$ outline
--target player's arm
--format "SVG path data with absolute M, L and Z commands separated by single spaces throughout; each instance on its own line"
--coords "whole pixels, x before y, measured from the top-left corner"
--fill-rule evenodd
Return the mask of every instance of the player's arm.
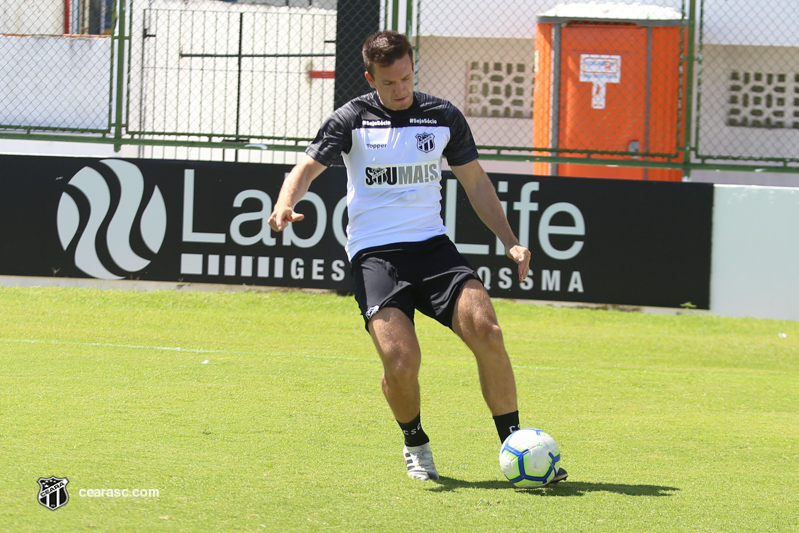
M 523 281 L 527 277 L 531 255 L 530 251 L 519 243 L 509 224 L 493 185 L 477 159 L 463 165 L 450 167 L 465 190 L 473 208 L 483 222 L 500 240 L 504 244 L 507 255 L 517 263 L 519 280 Z
M 290 223 L 302 220 L 305 216 L 294 211 L 294 207 L 307 192 L 312 181 L 322 173 L 327 167 L 309 156 L 304 154 L 301 160 L 290 172 L 284 181 L 272 213 L 267 221 L 272 229 L 279 232 L 284 230 Z

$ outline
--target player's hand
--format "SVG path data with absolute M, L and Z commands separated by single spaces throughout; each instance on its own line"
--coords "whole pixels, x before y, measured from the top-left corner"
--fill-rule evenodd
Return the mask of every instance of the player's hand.
M 296 212 L 292 208 L 288 207 L 282 208 L 276 207 L 268 219 L 268 223 L 273 230 L 279 232 L 283 231 L 290 223 L 300 221 L 304 219 L 304 215 Z
M 524 281 L 528 276 L 530 260 L 531 260 L 531 252 L 520 244 L 518 242 L 506 247 L 506 253 L 518 266 L 518 276 L 520 282 Z

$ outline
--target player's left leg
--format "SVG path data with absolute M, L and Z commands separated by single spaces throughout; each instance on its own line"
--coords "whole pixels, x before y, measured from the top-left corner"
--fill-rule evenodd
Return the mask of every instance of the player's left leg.
M 470 280 L 464 286 L 457 300 L 453 317 L 452 329 L 474 353 L 477 363 L 481 387 L 483 396 L 497 424 L 497 429 L 501 440 L 518 427 L 518 412 L 515 380 L 510 360 L 505 348 L 503 336 L 490 297 L 480 282 L 476 280 Z
M 511 432 L 519 428 L 519 420 L 515 381 L 509 357 L 505 349 L 503 336 L 491 300 L 482 284 L 475 280 L 470 280 L 464 286 L 457 300 L 452 325 L 454 331 L 460 336 L 473 352 L 476 357 L 483 395 L 492 413 L 500 440 L 504 442 Z M 569 476 L 565 469 L 559 468 L 550 484 L 565 480 Z

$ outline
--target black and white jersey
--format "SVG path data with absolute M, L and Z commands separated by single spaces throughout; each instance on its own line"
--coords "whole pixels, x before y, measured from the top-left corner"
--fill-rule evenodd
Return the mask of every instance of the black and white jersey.
M 441 215 L 441 159 L 446 157 L 450 165 L 463 165 L 476 159 L 478 155 L 470 129 L 462 113 L 448 101 L 422 93 L 414 92 L 414 102 L 408 109 L 399 111 L 388 110 L 379 102 L 378 94 L 374 91 L 352 100 L 334 112 L 324 123 L 305 153 L 328 167 L 341 155 L 347 168 L 347 202 L 349 219 L 346 250 L 350 260 L 359 250 L 399 242 L 419 242 L 446 232 Z

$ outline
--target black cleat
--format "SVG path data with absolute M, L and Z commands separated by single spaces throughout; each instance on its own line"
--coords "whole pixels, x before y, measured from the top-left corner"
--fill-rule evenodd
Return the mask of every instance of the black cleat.
M 568 477 L 568 474 L 566 470 L 562 468 L 558 468 L 557 472 L 551 481 L 544 486 L 552 485 L 556 484 L 561 481 L 565 481 Z

